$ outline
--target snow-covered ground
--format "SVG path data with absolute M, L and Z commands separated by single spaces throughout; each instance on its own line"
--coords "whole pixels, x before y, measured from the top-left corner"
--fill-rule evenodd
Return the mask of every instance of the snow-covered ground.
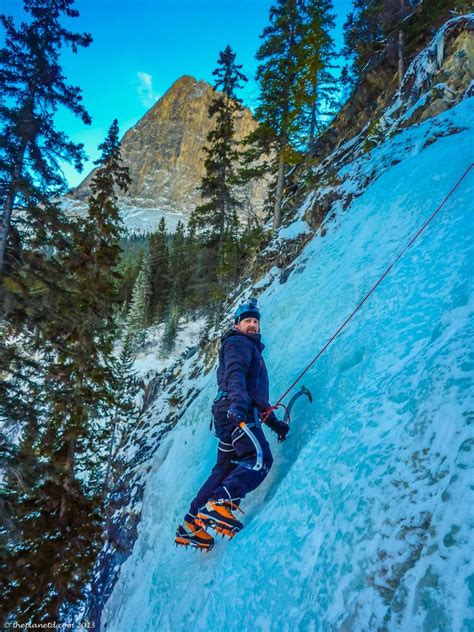
M 150 206 L 149 200 L 145 199 L 141 205 L 139 199 L 135 199 L 133 205 L 127 199 L 121 199 L 118 203 L 120 214 L 126 228 L 132 232 L 152 232 L 156 230 L 162 218 L 165 219 L 167 231 L 173 233 L 176 229 L 177 225 L 180 221 L 186 225 L 188 222 L 188 217 L 186 214 L 179 212 L 164 211 L 160 208 L 155 208 Z M 80 215 L 86 212 L 87 208 L 87 204 L 80 200 L 65 196 L 62 200 L 62 208 L 68 213 L 76 215 Z
M 146 342 L 142 351 L 137 353 L 134 363 L 134 370 L 139 378 L 148 379 L 172 366 L 184 352 L 194 345 L 202 332 L 205 324 L 205 318 L 201 317 L 189 320 L 183 317 L 180 321 L 174 350 L 170 353 L 164 356 L 160 349 L 161 343 L 165 328 L 165 323 L 151 327 L 146 332 Z
M 209 429 L 210 406 L 215 390 L 215 371 L 188 382 L 201 391 L 157 450 L 143 499 L 143 511 L 133 552 L 124 565 L 102 618 L 103 629 L 127 632 L 200 630 L 231 631 L 396 631 L 457 632 L 474 630 L 474 480 L 472 461 L 474 438 L 472 377 L 474 372 L 472 348 L 474 300 L 473 284 L 474 168 L 433 221 L 393 269 L 357 315 L 302 380 L 313 391 L 314 404 L 299 399 L 294 408 L 291 434 L 282 446 L 269 436 L 276 461 L 264 484 L 243 501 L 245 529 L 231 542 L 219 540 L 208 555 L 173 547 L 175 527 L 214 463 L 217 445 Z M 319 234 L 305 246 L 285 284 L 272 270 L 259 300 L 272 400 L 276 401 L 426 220 L 473 160 L 474 98 L 437 117 L 406 130 L 347 167 L 340 175 L 345 185 L 359 191 L 365 172 L 378 174 L 345 212 L 328 213 L 324 237 Z
M 177 225 L 180 221 L 186 225 L 189 219 L 186 214 L 179 212 L 164 211 L 159 208 L 152 208 L 138 205 L 138 202 L 134 205 L 121 201 L 119 205 L 121 215 L 125 225 L 129 230 L 134 231 L 152 232 L 157 229 L 162 217 L 164 217 L 168 232 L 175 232 Z

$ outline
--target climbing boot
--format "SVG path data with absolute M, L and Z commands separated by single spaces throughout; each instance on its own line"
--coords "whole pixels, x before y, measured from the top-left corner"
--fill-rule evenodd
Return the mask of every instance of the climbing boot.
M 238 510 L 243 512 L 236 503 L 229 500 L 211 500 L 204 506 L 200 510 L 196 518 L 196 522 L 206 529 L 210 527 L 223 536 L 227 536 L 230 540 L 245 526 L 235 517 L 232 511 Z
M 200 524 L 195 520 L 191 522 L 184 519 L 183 523 L 178 526 L 176 533 L 175 544 L 208 551 L 214 546 L 214 538 L 204 530 Z

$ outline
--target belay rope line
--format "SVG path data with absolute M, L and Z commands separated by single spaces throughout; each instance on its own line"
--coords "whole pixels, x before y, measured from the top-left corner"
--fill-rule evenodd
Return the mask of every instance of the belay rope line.
M 472 162 L 459 179 L 451 189 L 433 213 L 392 262 L 383 273 L 365 296 L 351 313 L 311 361 L 304 369 L 278 400 L 276 404 L 269 407 L 263 414 L 264 419 L 269 415 L 271 411 L 281 407 L 287 412 L 287 407 L 281 403 L 286 396 L 313 365 L 347 325 L 353 317 L 365 303 L 405 252 L 418 238 L 442 208 L 470 171 L 474 166 Z

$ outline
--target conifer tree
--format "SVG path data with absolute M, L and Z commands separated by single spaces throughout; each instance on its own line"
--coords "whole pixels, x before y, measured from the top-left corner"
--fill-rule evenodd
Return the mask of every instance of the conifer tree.
M 258 62 L 257 77 L 261 89 L 259 105 L 256 111 L 259 127 L 247 137 L 244 167 L 241 172 L 243 180 L 251 179 L 262 175 L 264 168 L 257 161 L 266 155 L 267 171 L 274 179 L 274 186 L 267 201 L 267 210 L 271 210 L 274 230 L 280 226 L 282 216 L 283 196 L 286 183 L 286 174 L 290 165 L 300 162 L 305 154 L 310 157 L 316 139 L 332 116 L 334 107 L 335 81 L 331 74 L 332 62 L 335 53 L 331 30 L 334 25 L 332 0 L 278 0 L 270 9 L 270 25 L 265 28 L 261 36 L 263 42 L 256 54 Z
M 366 65 L 373 54 L 380 49 L 380 43 L 383 37 L 381 26 L 380 13 L 382 8 L 380 0 L 353 0 L 353 8 L 347 17 L 344 26 L 344 47 L 342 53 L 346 58 L 350 58 L 351 62 L 344 75 L 344 80 L 352 85 L 356 83 L 360 77 Z
M 443 24 L 454 16 L 455 14 L 472 13 L 473 9 L 472 0 L 403 0 L 404 8 L 404 19 L 401 26 L 405 35 L 407 53 L 410 55 L 417 51 L 421 42 L 431 39 L 435 31 Z M 402 0 L 398 0 L 401 4 Z
M 134 369 L 133 346 L 131 337 L 125 334 L 120 352 L 113 364 L 113 378 L 115 397 L 114 405 L 109 409 L 108 414 L 111 430 L 109 441 L 106 472 L 104 478 L 104 491 L 107 492 L 112 488 L 114 480 L 114 458 L 119 446 L 138 415 L 138 409 L 135 401 L 135 397 L 138 391 L 138 380 Z
M 151 281 L 151 258 L 149 249 L 147 249 L 144 254 L 139 272 L 133 289 L 131 302 L 125 325 L 127 335 L 132 336 L 135 351 L 142 347 L 145 341 L 145 328 L 150 324 L 149 320 L 150 310 L 150 302 L 152 290 Z
M 311 155 L 317 138 L 333 113 L 335 102 L 334 96 L 336 91 L 335 80 L 330 71 L 334 66 L 333 61 L 335 57 L 334 41 L 331 32 L 335 25 L 335 17 L 333 13 L 333 5 L 331 0 L 302 0 L 302 7 L 303 31 L 298 50 L 299 61 L 295 89 L 295 105 L 297 110 L 301 112 L 301 123 L 298 127 L 298 134 L 300 143 L 305 152 Z
M 189 261 L 187 261 L 187 243 L 185 235 L 184 224 L 179 221 L 172 239 L 172 245 L 170 261 L 170 274 L 171 278 L 170 295 L 171 302 L 180 313 L 182 312 L 185 304 L 186 292 L 190 277 L 190 271 Z
M 239 266 L 243 266 L 247 262 L 254 260 L 256 256 L 261 250 L 266 238 L 268 238 L 261 224 L 256 224 L 254 225 L 248 225 L 242 234 L 240 235 L 237 247 L 239 258 Z
M 205 167 L 206 171 L 200 189 L 204 202 L 193 211 L 190 222 L 192 229 L 199 228 L 205 240 L 200 259 L 204 273 L 209 297 L 214 302 L 226 292 L 225 276 L 235 276 L 235 271 L 226 270 L 226 264 L 233 264 L 233 259 L 225 256 L 232 238 L 237 210 L 241 205 L 237 192 L 240 183 L 239 174 L 240 153 L 235 136 L 235 118 L 242 109 L 241 100 L 236 93 L 247 79 L 241 71 L 242 66 L 236 63 L 236 55 L 228 45 L 219 55 L 217 67 L 212 74 L 216 77 L 214 85 L 215 96 L 209 108 L 209 116 L 215 119 L 215 126 L 208 135 L 207 142 Z M 178 296 L 178 309 L 180 300 Z
M 163 357 L 166 357 L 175 349 L 176 339 L 179 329 L 179 325 L 180 311 L 179 306 L 174 303 L 171 303 L 166 321 L 165 322 L 165 327 L 160 347 L 160 352 Z
M 104 144 L 99 168 L 92 182 L 88 215 L 71 227 L 69 248 L 55 255 L 63 277 L 63 291 L 51 290 L 47 301 L 51 310 L 47 318 L 36 325 L 33 340 L 40 358 L 35 390 L 29 396 L 40 398 L 41 406 L 34 425 L 25 425 L 17 449 L 34 465 L 21 472 L 32 483 L 25 487 L 18 478 L 8 477 L 4 498 L 17 497 L 10 520 L 19 535 L 13 538 L 4 558 L 9 584 L 4 596 L 10 616 L 20 622 L 57 620 L 62 608 L 80 599 L 82 586 L 99 547 L 102 518 L 102 489 L 98 484 L 105 460 L 107 427 L 99 420 L 115 402 L 112 353 L 115 330 L 113 316 L 116 282 L 114 271 L 120 254 L 118 243 L 121 229 L 114 187 L 125 189 L 128 184 L 128 173 L 120 164 L 117 126 L 115 121 Z M 32 594 L 24 580 L 26 574 L 35 576 L 36 589 Z M 33 470 L 40 474 L 31 479 Z M 42 293 L 51 289 L 46 285 Z
M 441 24 L 452 16 L 456 3 L 452 0 L 396 0 L 353 0 L 353 10 L 349 13 L 344 26 L 344 47 L 342 52 L 345 57 L 350 59 L 349 65 L 345 67 L 343 79 L 352 87 L 356 84 L 377 60 L 383 59 L 392 65 L 400 83 L 403 77 L 406 61 L 417 49 L 424 36 L 431 36 L 433 28 L 438 28 Z
M 185 308 L 191 310 L 203 305 L 206 294 L 202 286 L 204 278 L 206 285 L 208 281 L 208 275 L 204 273 L 202 263 L 203 255 L 206 249 L 206 245 L 200 237 L 196 235 L 196 228 L 189 223 L 186 235 L 185 244 L 185 264 L 187 268 L 187 277 L 185 303 Z
M 300 64 L 299 49 L 303 33 L 302 6 L 300 0 L 278 0 L 270 9 L 270 25 L 265 28 L 261 36 L 263 42 L 256 54 L 256 58 L 260 63 L 257 70 L 257 79 L 260 84 L 260 102 L 255 114 L 262 127 L 254 139 L 258 141 L 265 152 L 273 151 L 276 155 L 277 171 L 273 208 L 273 228 L 277 229 L 281 223 L 281 212 L 286 169 L 294 155 L 292 141 L 298 130 L 298 110 L 295 106 L 295 85 Z
M 73 143 L 55 127 L 54 117 L 59 106 L 66 108 L 89 124 L 91 119 L 82 105 L 80 89 L 67 84 L 59 62 L 61 48 L 69 45 L 75 53 L 79 47 L 88 46 L 92 40 L 90 35 L 71 33 L 60 23 L 63 18 L 77 17 L 78 13 L 72 6 L 74 0 L 24 0 L 24 7 L 29 20 L 17 27 L 11 17 L 0 15 L 0 21 L 5 32 L 5 45 L 0 51 L 0 190 L 1 212 L 0 243 L 0 275 L 4 272 L 6 248 L 9 242 L 13 253 L 20 248 L 24 233 L 38 230 L 38 218 L 31 215 L 40 213 L 42 224 L 54 231 L 57 206 L 46 203 L 51 194 L 63 191 L 66 185 L 57 161 L 66 160 L 80 169 L 84 155 L 82 145 Z M 13 209 L 21 210 L 21 231 L 18 222 L 12 230 Z
M 121 310 L 124 314 L 128 313 L 128 309 L 131 302 L 133 289 L 139 269 L 140 260 L 139 262 L 131 255 L 126 255 L 121 261 L 118 268 L 121 277 L 118 281 L 119 304 L 121 305 Z
M 221 320 L 222 314 L 219 310 L 223 300 L 226 297 L 228 289 L 238 280 L 240 255 L 239 254 L 239 223 L 236 212 L 227 229 L 225 243 L 219 254 L 217 261 L 217 270 L 216 268 L 218 282 L 213 292 L 213 296 L 215 303 L 213 310 L 216 315 L 217 322 Z
M 247 79 L 241 71 L 242 66 L 235 63 L 236 55 L 228 45 L 219 55 L 218 64 L 213 74 L 216 78 L 213 86 L 216 93 L 208 111 L 209 117 L 215 119 L 215 128 L 210 131 L 207 138 L 208 145 L 205 149 L 206 155 L 205 167 L 206 173 L 202 180 L 200 191 L 205 202 L 193 211 L 191 221 L 196 227 L 204 229 L 210 242 L 215 242 L 219 251 L 224 247 L 225 235 L 239 202 L 235 194 L 237 179 L 237 167 L 239 154 L 235 137 L 235 117 L 243 108 L 236 92 Z
M 170 287 L 171 282 L 170 277 L 170 257 L 168 249 L 168 239 L 164 217 L 162 217 L 159 224 L 158 230 L 154 233 L 150 237 L 151 280 L 150 316 L 152 320 L 162 321 L 169 301 Z
M 71 143 L 65 134 L 55 129 L 54 116 L 58 106 L 64 106 L 87 123 L 91 121 L 81 102 L 80 90 L 67 85 L 59 63 L 59 52 L 65 44 L 74 49 L 90 44 L 91 36 L 72 34 L 59 23 L 64 17 L 77 17 L 72 0 L 27 0 L 24 5 L 28 21 L 16 27 L 11 17 L 0 16 L 6 43 L 0 51 L 0 198 L 1 202 L 0 259 L 2 318 L 2 369 L 6 372 L 0 407 L 0 415 L 6 428 L 15 423 L 15 440 L 5 452 L 6 475 L 2 481 L 2 505 L 10 508 L 1 573 L 9 581 L 2 593 L 4 609 L 19 623 L 56 614 L 63 600 L 77 598 L 81 572 L 72 580 L 74 564 L 78 570 L 91 553 L 90 536 L 97 526 L 93 508 L 85 498 L 80 486 L 65 473 L 61 460 L 43 451 L 41 438 L 54 431 L 46 431 L 51 402 L 46 386 L 48 371 L 58 360 L 51 345 L 46 343 L 48 330 L 57 342 L 68 324 L 72 309 L 62 310 L 72 296 L 81 293 L 76 285 L 72 288 L 60 255 L 70 253 L 76 236 L 74 225 L 49 197 L 66 187 L 57 160 L 69 161 L 79 168 L 83 157 L 82 146 Z M 90 517 L 81 536 L 67 537 L 64 509 L 60 524 L 61 502 L 72 501 L 76 514 Z M 35 577 L 36 589 L 33 596 L 25 577 Z M 69 560 L 65 552 L 70 544 L 73 550 Z M 53 565 L 64 557 L 61 569 Z M 21 211 L 13 218 L 13 209 Z
M 1 14 L 0 19 L 5 35 L 5 44 L 0 50 L 0 190 L 1 212 L 0 239 L 0 308 L 5 334 L 2 357 L 8 377 L 0 405 L 0 412 L 9 421 L 30 418 L 37 403 L 26 395 L 30 362 L 37 352 L 37 345 L 32 334 L 38 326 L 48 321 L 58 296 L 67 292 L 63 271 L 56 253 L 68 251 L 72 240 L 72 225 L 61 209 L 49 196 L 67 186 L 58 164 L 59 159 L 71 162 L 79 169 L 83 156 L 82 146 L 71 143 L 67 136 L 55 128 L 54 115 L 59 105 L 68 109 L 89 124 L 91 119 L 82 105 L 80 90 L 67 84 L 60 65 L 59 55 L 63 46 L 71 46 L 75 53 L 79 46 L 89 46 L 90 36 L 71 33 L 62 26 L 61 20 L 79 15 L 72 7 L 73 0 L 27 0 L 24 4 L 27 21 L 16 27 L 12 18 Z

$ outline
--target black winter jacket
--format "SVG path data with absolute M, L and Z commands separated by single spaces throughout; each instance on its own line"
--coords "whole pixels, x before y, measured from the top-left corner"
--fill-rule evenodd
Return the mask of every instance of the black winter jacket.
M 260 412 L 269 408 L 269 383 L 267 370 L 262 355 L 264 347 L 260 334 L 245 334 L 233 328 L 221 338 L 221 348 L 219 354 L 219 365 L 217 371 L 218 390 L 227 391 L 231 403 L 238 406 L 244 411 L 248 411 L 252 406 L 256 406 Z

